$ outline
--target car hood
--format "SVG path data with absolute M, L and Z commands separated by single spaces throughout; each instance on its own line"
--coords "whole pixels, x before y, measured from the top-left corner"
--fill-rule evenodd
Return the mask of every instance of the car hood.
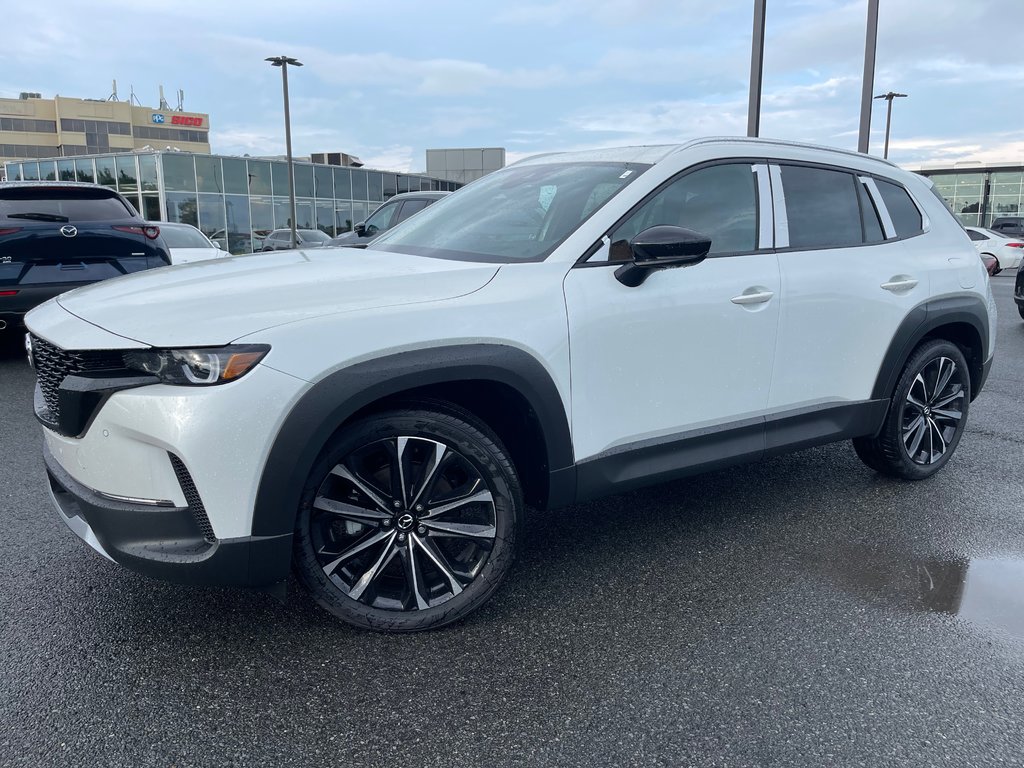
M 119 335 L 152 346 L 195 346 L 224 344 L 262 329 L 330 314 L 452 298 L 479 290 L 497 273 L 497 265 L 443 260 L 397 253 L 351 249 L 318 249 L 275 252 L 217 259 L 152 270 L 74 290 L 60 296 L 57 301 L 67 311 L 88 322 Z

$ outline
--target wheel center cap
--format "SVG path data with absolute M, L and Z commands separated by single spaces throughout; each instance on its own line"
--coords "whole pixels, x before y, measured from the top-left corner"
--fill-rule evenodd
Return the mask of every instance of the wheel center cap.
M 926 416 L 930 416 L 931 414 L 931 409 L 928 405 L 924 409 L 924 415 Z
M 408 513 L 404 513 L 397 518 L 396 524 L 399 529 L 403 531 L 408 531 L 413 527 L 415 520 L 412 514 Z

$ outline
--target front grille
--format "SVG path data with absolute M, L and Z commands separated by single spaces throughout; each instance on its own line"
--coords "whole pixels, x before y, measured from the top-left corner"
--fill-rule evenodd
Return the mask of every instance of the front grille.
M 69 375 L 107 370 L 124 370 L 123 352 L 114 350 L 72 351 L 62 349 L 32 334 L 31 339 L 33 364 L 44 400 L 54 422 L 60 421 L 60 405 L 58 391 L 65 378 Z
M 216 537 L 200 496 L 191 476 L 181 459 L 169 452 L 171 463 L 189 508 L 205 539 L 209 542 L 216 542 Z

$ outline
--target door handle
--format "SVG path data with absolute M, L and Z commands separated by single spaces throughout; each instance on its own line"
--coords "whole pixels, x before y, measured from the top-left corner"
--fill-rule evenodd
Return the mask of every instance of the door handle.
M 919 280 L 903 275 L 891 278 L 889 282 L 882 283 L 880 287 L 891 292 L 895 293 L 903 291 L 908 291 L 917 286 Z
M 770 300 L 774 295 L 773 291 L 753 289 L 748 289 L 749 292 L 745 292 L 731 299 L 732 303 L 740 305 L 747 305 L 764 303 Z

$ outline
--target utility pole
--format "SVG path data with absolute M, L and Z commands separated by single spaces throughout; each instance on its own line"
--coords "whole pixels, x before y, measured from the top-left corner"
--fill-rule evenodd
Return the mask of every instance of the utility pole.
M 893 100 L 896 98 L 907 97 L 907 94 L 899 93 L 890 91 L 884 94 L 875 96 L 874 99 L 885 99 L 887 102 L 887 111 L 883 159 L 887 159 L 888 155 L 890 135 L 892 108 Z
M 761 105 L 765 27 L 766 0 L 754 0 L 754 7 L 749 92 L 747 137 L 759 137 L 759 129 Z
M 289 187 L 291 248 L 297 248 L 296 215 L 296 204 L 294 188 L 294 179 L 290 124 L 290 119 L 288 85 L 287 70 L 289 65 L 294 66 L 304 66 L 297 59 L 285 56 L 278 56 L 265 58 L 273 66 L 281 68 L 282 74 L 286 144 L 286 156 Z
M 869 145 L 875 64 L 877 36 L 879 0 L 868 0 L 868 9 L 862 91 L 860 122 L 858 145 L 858 152 L 865 153 L 869 152 Z

